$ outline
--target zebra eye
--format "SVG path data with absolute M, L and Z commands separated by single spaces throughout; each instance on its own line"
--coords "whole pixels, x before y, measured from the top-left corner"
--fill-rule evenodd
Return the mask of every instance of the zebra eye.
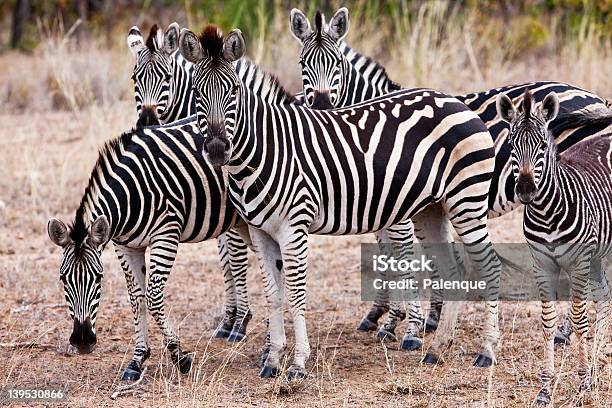
M 166 74 L 165 77 L 165 81 L 170 81 L 171 77 L 171 76 L 170 74 Z
M 134 81 L 135 83 L 136 79 L 135 74 L 132 74 L 131 77 L 132 81 Z

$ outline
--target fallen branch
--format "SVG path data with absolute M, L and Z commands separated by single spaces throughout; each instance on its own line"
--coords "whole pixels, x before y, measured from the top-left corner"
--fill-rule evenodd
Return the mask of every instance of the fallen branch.
M 16 349 L 38 348 L 43 349 L 51 349 L 55 348 L 55 345 L 49 344 L 43 344 L 35 342 L 21 342 L 17 343 L 0 343 L 0 348 L 6 348 L 15 350 Z
M 133 383 L 125 385 L 120 385 L 116 387 L 115 391 L 111 394 L 110 399 L 114 400 L 118 397 L 124 395 L 137 391 L 138 384 L 140 384 L 144 377 L 148 367 L 145 367 L 142 372 L 139 379 Z

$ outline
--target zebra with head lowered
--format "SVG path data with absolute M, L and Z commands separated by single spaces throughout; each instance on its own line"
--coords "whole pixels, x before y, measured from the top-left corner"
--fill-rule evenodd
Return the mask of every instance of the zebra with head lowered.
M 183 121 L 166 126 L 137 129 L 107 143 L 101 151 L 71 225 L 52 218 L 47 225 L 50 239 L 63 249 L 60 276 L 74 326 L 70 341 L 82 353 L 91 352 L 96 344 L 96 320 L 101 294 L 103 268 L 100 258 L 106 243 L 112 241 L 125 275 L 134 318 L 136 338 L 134 355 L 123 372 L 123 380 L 135 380 L 139 378 L 143 364 L 150 354 L 147 324 L 147 311 L 151 314 L 163 334 L 165 345 L 171 354 L 172 360 L 184 374 L 191 368 L 191 357 L 182 350 L 178 337 L 168 321 L 165 309 L 164 288 L 172 268 L 180 242 L 199 242 L 219 236 L 235 225 L 238 216 L 226 194 L 226 178 L 221 171 L 212 167 L 201 155 L 203 140 L 194 121 Z M 149 267 L 145 262 L 145 252 L 148 247 L 150 251 Z M 235 297 L 232 286 L 225 291 Z M 225 283 L 231 282 L 231 277 L 226 276 Z
M 300 59 L 306 104 L 314 108 L 337 108 L 383 95 L 399 86 L 386 75 L 384 67 L 348 47 L 344 41 L 349 27 L 349 17 L 347 8 L 340 8 L 327 25 L 320 11 L 315 15 L 314 29 L 302 11 L 295 9 L 291 11 L 290 24 L 292 33 L 302 44 Z M 489 198 L 489 217 L 495 217 L 507 213 L 521 205 L 514 192 L 514 179 L 511 171 L 510 149 L 506 140 L 509 126 L 498 118 L 495 109 L 496 96 L 505 91 L 512 98 L 522 95 L 525 89 L 530 89 L 538 101 L 551 91 L 555 91 L 559 96 L 561 113 L 552 123 L 550 128 L 561 152 L 579 141 L 612 131 L 612 125 L 604 120 L 581 121 L 566 112 L 581 110 L 606 111 L 612 116 L 612 111 L 607 109 L 605 99 L 577 87 L 559 82 L 535 82 L 492 89 L 486 91 L 457 96 L 457 98 L 478 114 L 488 128 L 496 146 L 495 167 Z M 424 242 L 448 242 L 451 238 L 449 230 L 439 231 L 429 229 L 424 216 L 413 218 L 417 238 Z M 431 309 L 425 326 L 426 332 L 437 327 L 441 309 L 441 295 L 434 292 Z M 376 328 L 376 319 L 381 316 L 385 306 L 378 301 L 364 318 L 361 328 Z M 568 333 L 560 331 L 554 341 L 568 342 Z M 440 342 L 444 342 L 445 334 L 440 341 L 437 333 L 433 349 L 441 349 Z M 446 321 L 443 326 L 454 330 L 455 323 Z M 431 354 L 423 361 L 436 362 L 438 358 L 429 358 Z M 445 314 L 451 320 L 456 314 Z M 316 96 L 318 103 L 313 104 Z
M 137 26 L 133 26 L 129 31 L 127 38 L 127 44 L 135 59 L 135 63 L 132 75 L 137 112 L 139 116 L 136 126 L 146 126 L 171 123 L 195 114 L 195 104 L 191 82 L 192 64 L 184 59 L 178 51 L 179 26 L 175 21 L 164 31 L 153 25 L 145 42 Z M 248 322 L 252 315 L 250 311 L 246 279 L 248 263 L 247 245 L 236 230 L 232 229 L 217 238 L 221 264 L 225 278 L 225 311 L 223 320 L 215 332 L 216 338 L 227 338 L 231 341 L 238 341 L 244 338 Z
M 492 298 L 497 296 L 500 263 L 490 244 L 487 227 L 487 195 L 493 168 L 493 144 L 484 124 L 474 113 L 454 98 L 429 89 L 399 91 L 343 110 L 319 111 L 290 103 L 291 99 L 273 76 L 256 69 L 257 80 L 248 86 L 240 80 L 232 64 L 244 54 L 244 38 L 239 30 L 234 30 L 224 39 L 218 28 L 208 25 L 200 37 L 185 28 L 180 33 L 179 48 L 184 57 L 195 64 L 193 82 L 196 93 L 197 123 L 205 137 L 203 152 L 211 163 L 225 168 L 229 174 L 230 198 L 249 225 L 249 231 L 264 277 L 265 291 L 270 307 L 270 351 L 259 375 L 266 377 L 279 374 L 280 354 L 286 344 L 282 308 L 285 287 L 293 317 L 296 347 L 293 363 L 289 368 L 289 377 L 303 377 L 306 373 L 305 364 L 310 354 L 305 318 L 306 302 L 306 276 L 309 234 L 344 235 L 378 231 L 405 221 L 429 206 L 436 207 L 452 220 L 474 263 L 490 285 Z M 494 360 L 494 350 L 499 339 L 497 314 L 488 314 L 478 362 Z
M 559 99 L 554 91 L 546 96 L 539 107 L 535 107 L 535 101 L 531 93 L 526 90 L 521 108 L 517 110 L 509 97 L 503 93 L 498 95 L 496 107 L 500 117 L 510 124 L 509 144 L 511 151 L 512 172 L 515 179 L 515 194 L 525 206 L 523 227 L 534 261 L 534 271 L 542 303 L 542 322 L 546 347 L 544 367 L 541 376 L 543 385 L 535 401 L 540 405 L 550 404 L 554 368 L 554 335 L 557 318 L 554 303 L 556 292 L 555 285 L 561 270 L 566 270 L 571 280 L 572 299 L 571 318 L 578 340 L 579 363 L 577 368 L 581 381 L 581 390 L 588 390 L 591 386 L 589 351 L 594 350 L 593 366 L 597 365 L 599 347 L 589 348 L 585 339 L 589 326 L 586 308 L 586 299 L 591 282 L 597 290 L 597 331 L 595 339 L 606 333 L 609 311 L 609 290 L 606 275 L 602 270 L 602 259 L 612 252 L 612 133 L 578 143 L 559 155 L 555 139 L 547 129 L 559 112 Z M 588 115 L 578 113 L 585 121 L 594 120 Z M 592 265 L 598 273 L 591 275 Z

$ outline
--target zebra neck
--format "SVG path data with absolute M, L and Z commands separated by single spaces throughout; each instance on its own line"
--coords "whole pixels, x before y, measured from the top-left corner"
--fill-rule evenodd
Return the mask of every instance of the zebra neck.
M 172 99 L 169 102 L 169 106 L 161 116 L 160 121 L 164 124 L 170 123 L 190 116 L 195 113 L 195 105 L 193 95 L 193 90 L 191 84 L 192 79 L 193 65 L 183 58 L 180 52 L 176 51 L 172 59 L 172 71 L 173 73 L 170 86 Z
M 552 210 L 556 213 L 563 212 L 566 206 L 566 202 L 564 190 L 561 185 L 562 181 L 560 176 L 563 171 L 562 167 L 558 161 L 556 149 L 554 144 L 554 140 L 551 136 L 549 139 L 549 148 L 545 158 L 536 195 L 532 203 L 527 207 L 527 211 L 531 214 L 536 214 L 541 215 L 546 214 L 550 215 Z

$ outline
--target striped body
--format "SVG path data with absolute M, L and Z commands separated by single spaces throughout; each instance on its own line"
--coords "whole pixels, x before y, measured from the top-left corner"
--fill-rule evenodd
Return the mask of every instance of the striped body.
M 554 337 L 557 317 L 554 305 L 559 277 L 562 270 L 570 276 L 572 301 L 571 319 L 574 330 L 578 336 L 579 350 L 578 373 L 581 379 L 581 390 L 590 389 L 592 367 L 597 367 L 597 356 L 602 344 L 592 348 L 585 343 L 589 325 L 586 307 L 587 296 L 593 290 L 597 308 L 596 342 L 605 334 L 610 310 L 610 294 L 606 275 L 601 260 L 612 253 L 612 133 L 576 143 L 559 155 L 557 149 L 558 143 L 549 131 L 559 109 L 559 97 L 551 91 L 537 108 L 531 92 L 526 91 L 521 108 L 517 110 L 508 96 L 501 94 L 496 103 L 500 117 L 511 124 L 508 141 L 516 194 L 525 205 L 523 229 L 534 260 L 534 272 L 542 303 L 542 321 L 546 351 L 546 360 L 541 376 L 543 384 L 536 401 L 543 406 L 550 403 L 554 373 Z M 606 110 L 598 112 L 578 112 L 571 114 L 575 121 L 585 121 L 604 126 L 612 124 L 612 111 Z M 593 363 L 588 362 L 591 350 L 595 350 Z

